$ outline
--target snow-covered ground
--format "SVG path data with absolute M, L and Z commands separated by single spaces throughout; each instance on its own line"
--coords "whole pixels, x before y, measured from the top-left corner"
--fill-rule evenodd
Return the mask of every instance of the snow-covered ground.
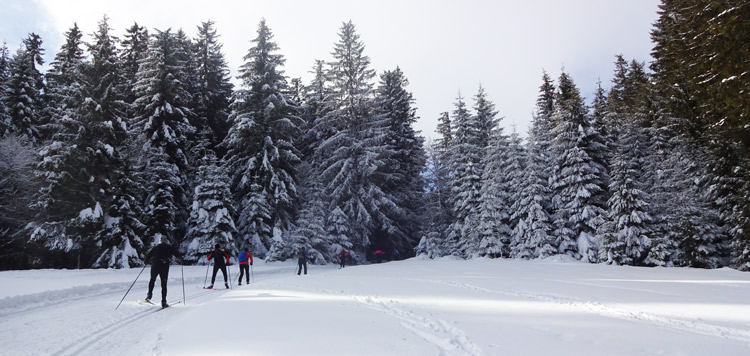
M 290 263 L 255 263 L 253 284 L 236 286 L 237 266 L 230 266 L 235 283 L 232 290 L 203 290 L 207 268 L 173 266 L 170 272 L 169 299 L 174 305 L 166 310 L 136 303 L 146 295 L 148 267 L 118 310 L 114 309 L 141 269 L 117 270 L 45 270 L 0 272 L 0 354 L 8 355 L 398 355 L 750 355 L 750 274 L 727 269 L 711 270 L 620 267 L 556 261 L 413 259 L 404 261 L 343 268 L 335 266 L 309 266 L 308 275 L 296 276 Z M 184 270 L 185 303 L 183 299 L 182 274 Z

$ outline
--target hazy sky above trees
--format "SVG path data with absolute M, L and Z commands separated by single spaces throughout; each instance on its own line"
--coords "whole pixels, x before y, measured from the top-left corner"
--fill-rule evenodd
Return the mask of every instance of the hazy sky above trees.
M 592 98 L 597 80 L 601 79 L 603 87 L 609 88 L 616 53 L 621 53 L 628 59 L 649 62 L 652 45 L 649 34 L 656 19 L 658 0 L 581 0 L 559 1 L 550 0 L 496 1 L 379 0 L 373 1 L 317 0 L 232 1 L 228 0 L 64 0 L 4 0 L 0 23 L 0 40 L 5 39 L 12 55 L 29 32 L 35 32 L 42 36 L 48 64 L 59 50 L 65 33 L 76 21 L 88 40 L 105 13 L 116 36 L 121 37 L 134 21 L 150 29 L 181 28 L 194 38 L 196 26 L 209 19 L 214 21 L 233 75 L 250 47 L 261 18 L 265 18 L 286 60 L 285 73 L 290 77 L 302 77 L 306 84 L 311 77 L 310 71 L 316 59 L 331 60 L 331 53 L 343 21 L 352 20 L 366 47 L 365 52 L 371 59 L 372 68 L 380 72 L 400 67 L 411 83 L 407 89 L 413 92 L 420 119 L 415 128 L 427 137 L 433 137 L 439 113 L 451 110 L 459 92 L 472 104 L 480 82 L 496 105 L 507 133 L 516 125 L 518 131 L 525 137 L 544 69 L 555 79 L 564 67 L 588 99 Z

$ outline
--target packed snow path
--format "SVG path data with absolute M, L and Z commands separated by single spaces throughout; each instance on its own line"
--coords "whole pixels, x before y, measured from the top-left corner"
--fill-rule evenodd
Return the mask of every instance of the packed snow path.
M 416 259 L 340 269 L 335 266 L 309 266 L 308 275 L 296 276 L 292 263 L 255 264 L 253 284 L 236 286 L 237 266 L 231 266 L 234 289 L 203 290 L 207 267 L 171 267 L 168 299 L 174 305 L 166 310 L 136 303 L 145 296 L 148 267 L 117 311 L 115 307 L 140 270 L 49 270 L 0 272 L 0 281 L 5 287 L 0 297 L 0 334 L 4 354 L 13 355 L 481 355 L 708 355 L 750 355 L 750 274 L 727 269 L 710 270 L 620 267 L 569 262 L 488 260 L 458 261 L 447 259 L 434 261 Z M 183 295 L 181 271 L 185 273 L 185 301 Z M 158 283 L 154 295 L 160 294 Z

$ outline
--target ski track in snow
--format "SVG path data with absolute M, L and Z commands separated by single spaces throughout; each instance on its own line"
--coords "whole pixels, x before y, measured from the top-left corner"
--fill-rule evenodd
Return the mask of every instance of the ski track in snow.
M 419 314 L 410 311 L 400 303 L 391 299 L 386 299 L 372 295 L 365 296 L 322 288 L 312 288 L 305 286 L 274 283 L 275 286 L 305 290 L 326 295 L 340 295 L 344 293 L 346 298 L 400 320 L 402 326 L 437 347 L 441 351 L 440 356 L 486 356 L 485 352 L 471 341 L 460 328 L 453 325 L 448 321 L 431 316 L 431 313 Z
M 495 295 L 501 295 L 557 304 L 572 307 L 585 312 L 601 316 L 636 322 L 646 323 L 666 328 L 729 339 L 742 342 L 750 345 L 750 331 L 709 324 L 698 320 L 684 320 L 656 315 L 639 311 L 628 310 L 596 302 L 583 302 L 578 300 L 552 295 L 548 295 L 537 293 L 505 291 L 485 288 L 465 283 L 441 281 L 437 280 L 413 279 L 420 282 L 430 282 Z
M 369 307 L 398 318 L 402 321 L 402 325 L 424 339 L 440 348 L 443 354 L 448 355 L 484 356 L 485 354 L 480 347 L 471 342 L 460 328 L 454 326 L 449 322 L 438 318 L 420 315 L 409 311 L 399 306 L 398 302 L 391 300 L 384 300 L 380 298 L 372 296 L 351 296 L 352 299 Z

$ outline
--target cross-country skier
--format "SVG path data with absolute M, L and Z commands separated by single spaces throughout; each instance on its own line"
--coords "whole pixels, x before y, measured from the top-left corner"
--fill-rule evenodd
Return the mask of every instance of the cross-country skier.
M 253 265 L 253 259 L 252 255 L 248 252 L 246 248 L 239 253 L 238 258 L 240 270 L 239 279 L 239 285 L 242 285 L 243 274 L 246 275 L 246 281 L 248 285 L 250 276 L 248 263 L 249 261 L 249 265 Z
M 151 277 L 149 283 L 146 301 L 150 303 L 153 295 L 152 294 L 157 276 L 161 278 L 161 293 L 162 295 L 161 304 L 164 309 L 169 306 L 166 299 L 167 295 L 167 283 L 170 264 L 172 256 L 176 257 L 181 264 L 182 258 L 177 248 L 171 245 L 167 237 L 157 234 L 156 237 L 158 244 L 151 249 L 145 256 L 146 263 L 151 263 Z
M 340 262 L 340 268 L 344 268 L 346 263 L 346 261 L 349 255 L 349 253 L 343 246 L 339 254 Z
M 219 244 L 216 244 L 213 252 L 209 254 L 207 258 L 209 261 L 214 257 L 214 267 L 212 276 L 211 285 L 205 288 L 212 289 L 217 273 L 220 269 L 222 271 L 225 283 L 225 287 L 228 289 L 229 288 L 227 276 L 227 271 L 226 266 L 229 262 L 230 256 L 226 252 L 222 251 Z
M 307 272 L 307 258 L 306 254 L 304 250 L 300 250 L 297 255 L 298 261 L 298 268 L 297 275 L 299 275 L 303 270 L 303 266 L 304 268 L 304 273 L 306 276 Z

